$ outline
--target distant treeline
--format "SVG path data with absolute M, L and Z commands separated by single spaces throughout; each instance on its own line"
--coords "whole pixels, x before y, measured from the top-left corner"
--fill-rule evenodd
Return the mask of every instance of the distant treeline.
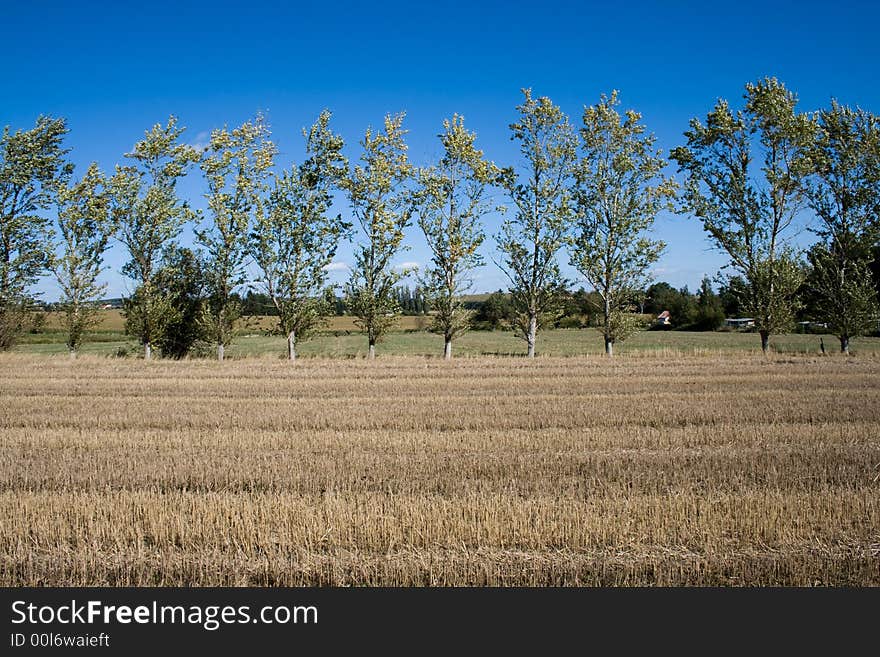
M 727 318 L 741 318 L 746 316 L 742 301 L 745 282 L 741 277 L 727 277 L 716 291 L 709 277 L 703 279 L 700 288 L 692 293 L 687 286 L 677 288 L 663 281 L 650 284 L 633 308 L 633 315 L 641 315 L 645 328 L 656 330 L 712 331 L 724 328 Z M 469 328 L 473 330 L 509 330 L 515 320 L 515 310 L 511 294 L 500 289 L 492 293 L 479 295 L 464 295 L 462 304 L 469 312 Z M 602 300 L 599 293 L 581 288 L 563 293 L 558 313 L 549 328 L 587 328 L 600 326 L 602 319 Z M 394 293 L 402 314 L 406 316 L 431 316 L 432 309 L 426 296 L 419 286 L 396 286 Z M 239 303 L 241 316 L 278 316 L 278 312 L 267 294 L 249 289 L 243 296 L 233 292 L 233 297 Z M 801 290 L 802 300 L 796 319 L 799 323 L 812 325 L 801 329 L 811 332 L 829 332 L 818 327 L 825 323 L 807 287 Z M 350 315 L 343 296 L 333 295 L 327 300 L 334 316 Z M 880 295 L 880 266 L 873 269 L 875 287 Z M 655 320 L 664 311 L 669 313 L 669 323 L 661 323 Z M 123 299 L 107 299 L 107 303 L 123 305 Z M 53 309 L 53 304 L 47 304 L 46 309 Z M 878 330 L 868 332 L 876 335 Z

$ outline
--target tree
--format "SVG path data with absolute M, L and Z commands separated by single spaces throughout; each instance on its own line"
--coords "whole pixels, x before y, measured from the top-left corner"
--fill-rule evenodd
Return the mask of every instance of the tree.
M 260 270 L 260 281 L 278 314 L 280 330 L 287 336 L 289 360 L 296 360 L 296 343 L 302 340 L 333 311 L 326 292 L 329 266 L 335 256 L 339 241 L 352 227 L 338 215 L 329 215 L 333 190 L 347 174 L 347 160 L 342 153 L 343 138 L 331 131 L 329 124 L 331 113 L 325 109 L 310 129 L 305 133 L 307 160 L 276 178 L 266 212 L 257 215 L 254 229 L 250 237 L 249 250 Z
M 698 302 L 694 295 L 690 292 L 689 287 L 686 285 L 677 290 L 673 290 L 668 300 L 668 309 L 670 312 L 672 327 L 675 329 L 692 329 L 698 317 Z
M 33 129 L 11 133 L 9 126 L 5 127 L 0 138 L 0 350 L 10 349 L 24 325 L 28 299 L 28 289 L 45 271 L 51 259 L 51 233 L 48 219 L 39 213 L 51 207 L 57 184 L 71 172 L 71 166 L 63 160 L 68 150 L 62 148 L 63 137 L 68 131 L 64 119 L 39 116 Z
M 241 299 L 241 312 L 242 316 L 279 316 L 279 312 L 272 301 L 269 295 L 262 292 L 257 292 L 250 288 Z
M 478 250 L 485 238 L 480 219 L 492 209 L 486 198 L 487 186 L 500 180 L 500 170 L 484 159 L 483 153 L 474 146 L 476 135 L 465 128 L 462 116 L 454 115 L 451 120 L 444 120 L 444 133 L 439 136 L 445 152 L 438 164 L 419 172 L 418 206 L 419 224 L 431 251 L 431 265 L 422 277 L 422 289 L 434 313 L 432 330 L 444 336 L 444 359 L 452 358 L 452 341 L 468 330 L 472 313 L 464 307 L 462 296 L 471 286 L 470 273 L 484 262 Z
M 61 253 L 52 259 L 51 269 L 62 293 L 60 305 L 64 312 L 64 322 L 67 333 L 67 344 L 71 357 L 75 358 L 82 341 L 85 330 L 97 322 L 99 310 L 96 303 L 106 289 L 106 284 L 99 283 L 98 279 L 103 269 L 103 258 L 112 230 L 109 212 L 109 198 L 105 179 L 96 163 L 91 163 L 82 179 L 71 185 L 62 182 L 57 190 L 58 229 Z
M 405 229 L 409 224 L 413 210 L 411 194 L 405 186 L 412 174 L 412 166 L 408 160 L 403 127 L 404 113 L 385 117 L 383 132 L 368 129 L 361 143 L 363 150 L 361 166 L 357 164 L 343 183 L 351 203 L 352 211 L 367 240 L 355 250 L 355 263 L 345 290 L 347 304 L 357 323 L 368 336 L 369 358 L 375 358 L 375 346 L 393 322 L 399 311 L 394 292 L 394 285 L 409 272 L 391 269 L 391 260 L 400 251 Z
M 743 304 L 748 294 L 748 283 L 740 276 L 727 276 L 729 277 L 718 276 L 715 281 L 720 281 L 718 296 L 726 317 L 736 318 L 742 316 L 743 312 Z
M 817 312 L 839 339 L 842 353 L 849 353 L 850 338 L 862 335 L 872 327 L 880 311 L 870 269 L 873 256 L 871 250 L 880 235 L 880 128 L 877 117 L 861 109 L 851 109 L 832 101 L 831 108 L 817 112 L 818 131 L 812 154 L 814 174 L 806 188 L 807 201 L 819 220 L 814 231 L 822 240 L 807 254 L 812 268 L 806 281 Z
M 157 303 L 149 309 L 156 315 L 152 320 L 152 346 L 158 349 L 161 356 L 179 359 L 186 357 L 197 344 L 208 340 L 204 316 L 205 310 L 206 280 L 203 263 L 196 251 L 171 243 L 163 252 L 156 265 L 151 282 L 152 291 Z M 143 287 L 138 287 L 130 297 L 122 300 L 126 319 L 126 334 L 138 336 L 144 321 L 140 314 L 145 306 L 142 302 Z
M 866 259 L 850 250 L 848 255 L 841 254 L 847 250 L 835 244 L 817 243 L 808 251 L 807 257 L 810 268 L 806 278 L 806 285 L 816 319 L 826 323 L 831 332 L 839 338 L 841 353 L 849 354 L 850 339 L 867 334 L 876 326 L 878 315 L 878 300 Z
M 651 284 L 646 290 L 643 299 L 642 309 L 644 313 L 655 315 L 655 316 L 666 310 L 670 310 L 673 302 L 673 298 L 677 293 L 674 287 L 664 281 L 660 281 Z
M 803 204 L 803 182 L 810 170 L 810 148 L 814 133 L 814 123 L 805 115 L 796 113 L 797 97 L 775 79 L 767 78 L 755 84 L 746 84 L 745 109 L 733 113 L 725 100 L 719 100 L 703 125 L 698 119 L 691 120 L 686 145 L 673 150 L 671 156 L 687 176 L 687 185 L 681 209 L 699 218 L 716 246 L 728 255 L 732 266 L 748 282 L 743 307 L 754 318 L 764 353 L 769 349 L 769 336 L 786 329 L 791 323 L 798 304 L 795 295 L 803 276 L 796 253 L 786 242 L 786 233 Z M 761 181 L 753 180 L 756 164 L 753 149 L 757 146 L 762 150 Z
M 206 268 L 208 291 L 205 318 L 208 333 L 216 346 L 218 360 L 224 360 L 225 348 L 232 342 L 235 323 L 240 315 L 240 304 L 232 292 L 245 282 L 245 263 L 247 252 L 247 238 L 252 217 L 263 216 L 264 193 L 267 188 L 267 181 L 277 150 L 269 138 L 270 132 L 262 117 L 258 116 L 254 121 L 248 121 L 231 130 L 226 127 L 212 131 L 208 146 L 200 164 L 208 183 L 207 199 L 210 217 L 209 226 L 195 230 L 196 240 L 206 251 Z
M 721 300 L 712 288 L 710 279 L 705 275 L 702 280 L 698 298 L 695 318 L 692 324 L 691 329 L 699 331 L 713 331 L 724 325 L 725 319 L 725 315 Z
M 162 329 L 154 342 L 163 356 L 178 359 L 186 357 L 198 343 L 205 342 L 209 339 L 204 318 L 206 310 L 207 279 L 204 262 L 194 250 L 171 244 L 163 253 L 161 265 L 154 278 L 154 284 L 156 289 L 167 304 L 167 310 L 162 323 Z
M 499 290 L 490 294 L 479 306 L 476 310 L 472 319 L 475 328 L 486 330 L 495 330 L 507 327 L 513 319 L 514 312 L 512 303 L 510 299 L 510 295 Z
M 524 103 L 517 107 L 520 117 L 518 122 L 510 125 L 512 140 L 518 142 L 524 165 L 519 175 L 509 170 L 501 182 L 515 205 L 514 216 L 504 222 L 496 239 L 504 260 L 499 265 L 510 281 L 510 290 L 516 315 L 514 321 L 517 332 L 527 342 L 528 356 L 534 357 L 537 332 L 558 310 L 567 283 L 561 274 L 556 256 L 563 244 L 573 205 L 569 185 L 576 156 L 576 135 L 566 115 L 546 96 L 534 100 L 530 89 L 524 89 Z
M 148 309 L 155 315 L 152 319 L 152 346 L 158 349 L 162 356 L 178 359 L 186 357 L 197 344 L 208 340 L 207 325 L 204 319 L 206 299 L 206 279 L 203 262 L 195 251 L 172 243 L 166 247 L 156 265 L 151 281 L 151 289 L 156 303 Z M 141 297 L 144 287 L 138 287 L 130 297 L 122 300 L 126 319 L 126 334 L 138 336 L 144 322 L 141 313 L 144 307 Z
M 429 309 L 423 289 L 418 285 L 412 288 L 407 285 L 399 285 L 394 288 L 394 295 L 396 303 L 401 313 L 406 316 L 410 316 L 425 315 Z
M 570 239 L 571 263 L 598 292 L 602 300 L 603 332 L 606 356 L 612 356 L 614 343 L 625 339 L 639 324 L 630 318 L 650 278 L 649 266 L 658 260 L 665 246 L 664 242 L 648 239 L 647 234 L 660 210 L 671 208 L 676 192 L 676 184 L 661 173 L 668 164 L 654 148 L 654 135 L 647 135 L 639 113 L 629 109 L 622 118 L 615 107 L 620 103 L 614 90 L 610 97 L 603 94 L 598 104 L 585 108 L 580 132 L 582 157 L 575 168 L 574 196 L 577 204 L 575 231 Z
M 126 307 L 126 330 L 140 340 L 144 347 L 145 360 L 151 358 L 153 342 L 161 332 L 169 305 L 156 288 L 153 280 L 162 252 L 179 234 L 184 224 L 197 216 L 187 203 L 179 199 L 176 192 L 176 184 L 201 157 L 196 149 L 179 141 L 185 128 L 177 128 L 177 117 L 171 116 L 165 126 L 155 124 L 125 157 L 133 161 L 131 165 L 116 167 L 116 172 L 110 182 L 113 218 L 117 229 L 117 237 L 127 248 L 130 259 L 123 267 L 123 273 L 137 283 L 136 292 Z

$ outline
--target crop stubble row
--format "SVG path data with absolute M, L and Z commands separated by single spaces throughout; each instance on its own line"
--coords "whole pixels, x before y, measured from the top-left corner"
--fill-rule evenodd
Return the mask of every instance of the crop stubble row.
M 880 413 L 879 362 L 873 359 L 772 358 L 715 356 L 665 358 L 466 359 L 448 364 L 433 359 L 395 358 L 373 362 L 312 359 L 295 365 L 261 358 L 223 363 L 50 359 L 9 354 L 0 358 L 0 523 L 0 582 L 7 585 L 261 585 L 880 584 Z

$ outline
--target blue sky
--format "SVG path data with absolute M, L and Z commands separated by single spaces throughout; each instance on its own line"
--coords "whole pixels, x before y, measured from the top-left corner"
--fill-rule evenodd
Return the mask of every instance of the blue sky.
M 719 96 L 738 104 L 746 82 L 775 75 L 799 95 L 803 111 L 826 106 L 832 98 L 880 113 L 876 32 L 880 11 L 873 3 L 753 2 L 723 3 L 571 3 L 541 2 L 347 3 L 237 2 L 185 3 L 9 2 L 3 8 L 5 38 L 0 48 L 4 82 L 0 87 L 0 124 L 27 129 L 40 113 L 67 117 L 71 131 L 66 142 L 80 173 L 92 159 L 109 171 L 148 127 L 176 113 L 190 142 L 202 141 L 213 127 L 237 124 L 262 111 L 268 116 L 284 167 L 302 156 L 301 130 L 325 107 L 334 112 L 334 128 L 345 136 L 350 158 L 358 155 L 357 143 L 367 125 L 380 125 L 385 113 L 406 110 L 410 156 L 416 165 L 427 165 L 439 152 L 437 137 L 443 118 L 460 112 L 488 158 L 504 166 L 518 163 L 508 130 L 524 86 L 553 99 L 578 123 L 582 109 L 613 89 L 619 89 L 623 106 L 639 110 L 664 151 L 680 144 L 690 117 L 704 116 Z M 657 266 L 657 279 L 695 288 L 703 274 L 714 274 L 726 260 L 711 249 L 698 223 L 690 217 L 662 215 L 654 232 L 670 246 Z M 129 286 L 118 272 L 125 254 L 115 245 L 107 258 L 108 297 L 127 293 Z M 506 284 L 503 276 L 491 263 L 493 239 L 484 248 L 489 264 L 475 277 L 475 291 L 494 290 Z M 398 262 L 426 262 L 426 245 L 414 225 Z M 196 207 L 204 207 L 204 183 L 194 174 L 180 188 Z M 43 281 L 44 299 L 57 298 L 56 287 Z M 351 247 L 340 249 L 339 262 L 351 262 Z M 487 234 L 496 233 L 498 217 L 488 218 Z

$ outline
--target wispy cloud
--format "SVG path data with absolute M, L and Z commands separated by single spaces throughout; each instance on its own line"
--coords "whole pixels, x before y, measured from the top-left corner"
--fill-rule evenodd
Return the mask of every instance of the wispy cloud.
M 348 271 L 350 268 L 348 264 L 344 262 L 332 262 L 322 268 L 326 271 Z
M 210 133 L 207 131 L 201 131 L 195 136 L 195 141 L 189 145 L 202 152 L 207 146 L 209 141 Z
M 401 263 L 394 265 L 393 269 L 398 270 L 405 270 L 418 269 L 421 263 L 414 261 L 409 261 Z

